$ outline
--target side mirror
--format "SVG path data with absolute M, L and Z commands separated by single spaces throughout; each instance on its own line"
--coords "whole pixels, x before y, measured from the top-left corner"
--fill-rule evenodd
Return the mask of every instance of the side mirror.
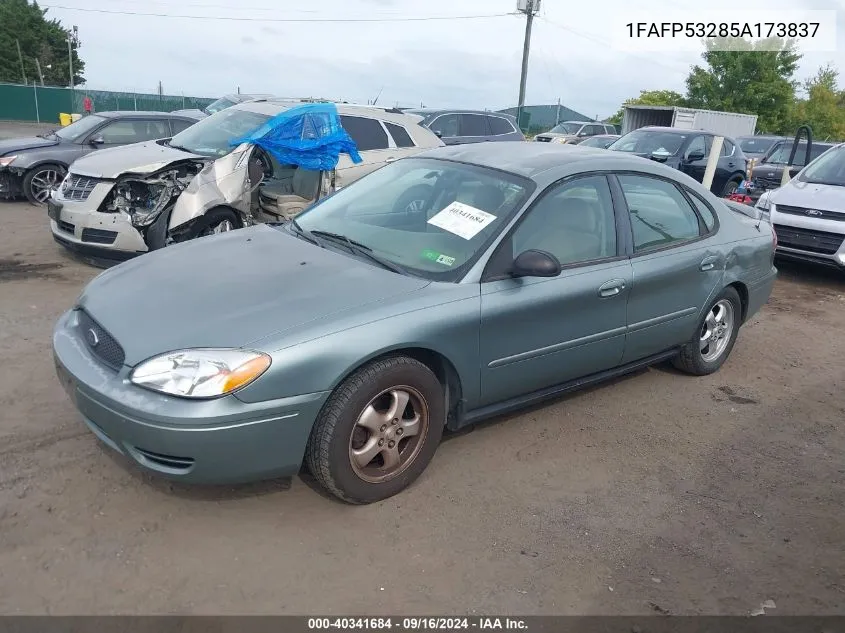
M 694 151 L 688 154 L 687 158 L 687 162 L 693 162 L 705 159 L 704 158 L 704 152 L 697 150 L 699 151 Z
M 434 131 L 434 133 L 438 138 L 442 138 L 443 134 L 442 135 L 442 131 L 438 130 L 436 131 Z
M 545 251 L 533 250 L 527 250 L 517 256 L 512 265 L 511 273 L 513 277 L 555 277 L 560 274 L 562 269 L 559 260 L 553 255 Z
M 89 140 L 89 143 L 93 146 L 101 145 L 105 143 L 104 138 L 100 135 L 99 135 Z

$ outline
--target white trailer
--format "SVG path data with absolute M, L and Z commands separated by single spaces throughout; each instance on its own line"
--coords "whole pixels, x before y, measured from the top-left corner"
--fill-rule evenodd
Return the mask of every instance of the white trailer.
M 657 106 L 633 105 L 625 106 L 621 131 L 623 135 L 641 127 L 654 126 L 673 127 L 692 130 L 701 130 L 724 136 L 734 137 L 754 135 L 756 128 L 757 116 L 744 114 L 671 106 Z

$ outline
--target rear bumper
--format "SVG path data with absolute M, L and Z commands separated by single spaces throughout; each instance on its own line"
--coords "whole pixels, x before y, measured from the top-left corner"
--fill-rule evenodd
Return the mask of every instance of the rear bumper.
M 748 285 L 748 304 L 744 321 L 746 322 L 760 310 L 768 301 L 772 292 L 777 276 L 778 271 L 773 265 L 770 272 L 765 276 Z
M 321 392 L 257 403 L 245 403 L 234 396 L 196 401 L 171 397 L 134 386 L 128 381 L 129 367 L 123 367 L 117 374 L 105 366 L 90 351 L 78 332 L 77 312 L 69 311 L 60 318 L 54 330 L 53 346 L 56 371 L 60 381 L 90 430 L 106 445 L 144 470 L 169 479 L 198 484 L 225 484 L 246 482 L 293 475 L 299 471 L 312 425 L 329 394 Z

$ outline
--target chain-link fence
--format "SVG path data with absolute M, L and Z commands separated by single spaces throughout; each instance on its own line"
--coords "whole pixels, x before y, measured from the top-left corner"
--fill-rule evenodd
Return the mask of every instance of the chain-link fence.
M 0 120 L 14 120 L 59 123 L 59 113 L 84 113 L 84 99 L 90 97 L 93 111 L 127 110 L 140 111 L 170 111 L 182 109 L 203 108 L 215 99 L 197 97 L 127 92 L 88 90 L 83 87 L 75 89 L 14 84 L 0 84 Z

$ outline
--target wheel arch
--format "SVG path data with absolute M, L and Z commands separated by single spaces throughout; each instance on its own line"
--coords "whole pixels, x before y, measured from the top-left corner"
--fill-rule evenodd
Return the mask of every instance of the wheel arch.
M 749 291 L 747 286 L 742 281 L 733 281 L 726 286 L 726 288 L 730 287 L 737 291 L 740 298 L 741 306 L 741 317 L 740 322 L 744 323 L 747 317 L 749 302 Z
M 459 373 L 454 364 L 445 354 L 430 347 L 413 344 L 406 344 L 376 351 L 349 368 L 336 379 L 331 386 L 332 391 L 351 375 L 363 367 L 375 361 L 394 356 L 407 356 L 423 364 L 433 372 L 443 387 L 447 414 L 446 426 L 451 429 L 457 428 L 456 423 L 462 409 L 461 404 L 463 400 L 463 388 Z
M 33 170 L 46 165 L 56 165 L 60 167 L 66 171 L 69 169 L 69 164 L 63 160 L 55 159 L 43 158 L 45 159 L 40 159 L 26 167 L 20 168 L 28 172 Z

